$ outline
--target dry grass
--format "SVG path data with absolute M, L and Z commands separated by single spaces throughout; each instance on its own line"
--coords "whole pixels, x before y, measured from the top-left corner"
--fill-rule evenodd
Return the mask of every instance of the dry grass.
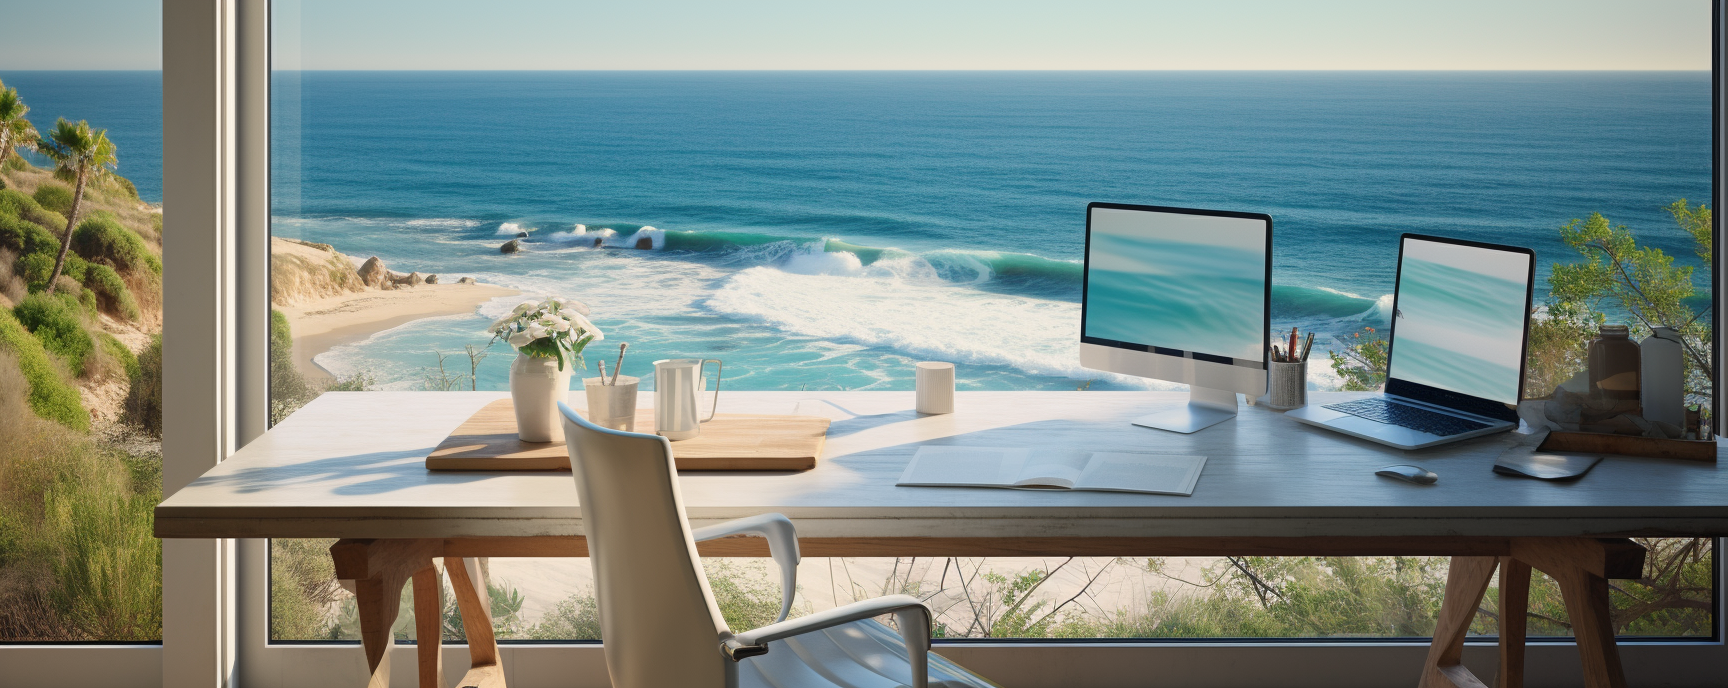
M 160 209 L 128 196 L 113 184 L 96 184 L 88 188 L 79 215 L 86 219 L 94 210 L 106 210 L 115 214 L 122 224 L 138 232 L 157 255 L 161 254 L 160 233 L 155 229 L 157 221 L 151 217 L 160 218 Z M 0 173 L 4 175 L 8 187 L 31 195 L 44 183 L 62 184 L 54 178 L 50 168 L 32 168 L 24 170 L 7 169 Z M 64 236 L 65 226 L 47 227 L 58 236 Z
M 24 401 L 27 384 L 11 353 L 0 352 L 0 449 L 0 640 L 151 640 L 161 637 L 160 542 L 151 535 L 152 508 L 160 493 L 160 454 L 130 454 L 36 416 Z
M 27 294 L 26 284 L 22 278 L 14 273 L 13 267 L 18 259 L 18 254 L 8 249 L 0 248 L 0 307 L 11 307 L 22 301 Z
M 162 323 L 162 293 L 161 278 L 140 270 L 123 273 L 122 279 L 137 304 L 140 313 L 139 324 L 148 330 L 154 332 L 160 331 Z

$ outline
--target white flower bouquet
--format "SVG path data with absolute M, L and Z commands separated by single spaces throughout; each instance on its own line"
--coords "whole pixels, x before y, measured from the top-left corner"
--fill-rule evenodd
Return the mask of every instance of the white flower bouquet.
M 492 324 L 488 331 L 494 335 L 493 343 L 502 338 L 521 354 L 533 357 L 557 358 L 560 372 L 565 369 L 566 355 L 578 367 L 586 369 L 581 353 L 590 342 L 604 339 L 603 333 L 586 317 L 589 311 L 587 306 L 577 301 L 552 297 L 540 302 L 526 301 L 517 306 L 510 314 Z

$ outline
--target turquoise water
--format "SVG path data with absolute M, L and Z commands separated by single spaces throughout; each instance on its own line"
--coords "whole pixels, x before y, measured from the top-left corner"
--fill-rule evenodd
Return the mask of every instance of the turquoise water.
M 274 232 L 331 244 L 356 257 L 377 255 L 394 269 L 463 276 L 586 300 L 611 341 L 631 342 L 630 374 L 644 374 L 655 357 L 722 357 L 737 389 L 910 389 L 915 360 L 958 362 L 962 389 L 1140 388 L 1148 383 L 1086 371 L 1076 364 L 1085 204 L 1102 201 L 1263 212 L 1275 217 L 1273 327 L 1316 329 L 1321 349 L 1365 326 L 1387 324 L 1399 233 L 1409 231 L 1531 246 L 1543 265 L 1577 257 L 1558 242 L 1557 226 L 1598 210 L 1691 265 L 1690 241 L 1661 210 L 1677 198 L 1706 199 L 1711 189 L 1708 73 L 1006 73 L 277 72 L 273 127 Z M 319 358 L 334 372 L 373 371 L 389 386 L 416 387 L 435 355 L 485 341 L 484 323 L 513 304 L 497 302 L 470 316 L 415 323 Z M 483 362 L 481 387 L 503 389 L 508 354 Z M 531 232 L 522 255 L 500 256 L 497 246 L 519 230 Z
M 1521 255 L 1493 253 L 1413 240 L 1403 263 L 1390 371 L 1393 377 L 1510 404 L 1517 404 L 1524 323 L 1526 263 Z M 1444 250 L 1452 265 L 1416 257 Z

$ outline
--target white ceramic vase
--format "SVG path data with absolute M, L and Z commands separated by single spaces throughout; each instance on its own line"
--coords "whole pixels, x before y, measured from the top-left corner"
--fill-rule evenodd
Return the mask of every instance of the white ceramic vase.
M 568 360 L 563 370 L 559 370 L 558 359 L 519 354 L 512 364 L 510 372 L 510 387 L 520 439 L 525 442 L 559 442 L 565 439 L 556 404 L 568 398 L 574 367 Z

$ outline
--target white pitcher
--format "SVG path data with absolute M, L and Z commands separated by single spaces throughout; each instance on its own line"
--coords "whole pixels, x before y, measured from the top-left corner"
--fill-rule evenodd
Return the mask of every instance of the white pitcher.
M 700 434 L 700 424 L 712 420 L 717 409 L 721 375 L 721 360 L 689 358 L 685 359 L 667 359 L 655 361 L 655 429 L 658 434 L 672 441 L 694 438 Z M 713 405 L 707 418 L 699 419 L 697 396 L 705 389 L 705 364 L 710 361 L 716 363 L 716 386 Z

